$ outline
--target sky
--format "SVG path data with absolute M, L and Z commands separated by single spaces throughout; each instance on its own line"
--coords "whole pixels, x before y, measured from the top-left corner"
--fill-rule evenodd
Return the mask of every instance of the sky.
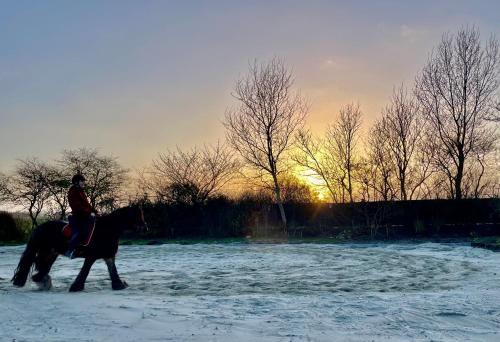
M 226 109 L 237 104 L 231 94 L 236 81 L 245 74 L 252 60 L 266 61 L 275 56 L 284 58 L 295 75 L 295 87 L 311 104 L 307 125 L 317 134 L 322 134 L 327 124 L 334 120 L 341 105 L 358 101 L 364 114 L 364 128 L 368 127 L 378 116 L 390 97 L 393 87 L 403 83 L 410 85 L 444 32 L 454 32 L 464 25 L 474 25 L 480 29 L 483 39 L 493 33 L 500 37 L 500 1 L 421 0 L 417 1 L 87 1 L 18 1 L 0 1 L 0 172 L 9 172 L 19 158 L 36 157 L 46 161 L 57 158 L 62 150 L 82 147 L 97 148 L 104 154 L 116 156 L 121 164 L 132 169 L 146 165 L 159 153 L 176 147 L 187 148 L 224 139 L 223 117 Z

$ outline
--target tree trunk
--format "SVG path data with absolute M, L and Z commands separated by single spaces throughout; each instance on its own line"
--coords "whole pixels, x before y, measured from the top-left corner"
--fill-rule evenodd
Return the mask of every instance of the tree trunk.
M 277 176 L 273 174 L 273 182 L 274 180 L 276 198 L 280 213 L 283 227 L 282 227 L 284 232 L 288 231 L 287 230 L 287 221 L 285 212 L 281 197 L 281 194 L 279 184 L 277 178 Z
M 462 188 L 461 188 L 463 176 L 464 164 L 465 156 L 464 158 L 463 153 L 459 153 L 459 159 L 458 163 L 457 172 L 455 179 L 454 178 L 455 184 L 455 199 L 459 199 L 458 200 L 462 199 Z
M 406 187 L 405 188 L 406 179 L 405 174 L 406 173 L 402 172 L 400 174 L 400 180 L 401 196 L 401 200 L 405 200 L 406 202 L 407 198 Z
M 32 208 L 30 208 L 29 211 L 29 215 L 31 219 L 32 223 L 32 229 L 34 229 L 37 225 L 37 217 L 33 212 Z
M 461 181 L 458 177 L 458 173 L 457 175 L 457 178 L 455 180 L 455 199 L 459 199 L 458 200 L 462 199 Z M 461 176 L 460 179 L 462 178 Z
M 348 191 L 349 195 L 350 203 L 353 203 L 353 198 L 352 183 L 351 174 L 351 170 L 348 170 Z

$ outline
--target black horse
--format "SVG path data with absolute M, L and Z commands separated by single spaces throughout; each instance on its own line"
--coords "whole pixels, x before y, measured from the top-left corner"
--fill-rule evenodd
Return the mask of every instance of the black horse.
M 96 223 L 92 239 L 86 247 L 79 247 L 77 257 L 85 258 L 84 263 L 77 277 L 70 288 L 71 292 L 83 290 L 86 279 L 92 266 L 97 259 L 102 259 L 106 262 L 112 283 L 112 290 L 121 290 L 128 286 L 126 282 L 120 279 L 115 264 L 115 258 L 118 248 L 120 235 L 124 230 L 133 229 L 143 230 L 147 228 L 141 206 L 134 205 L 118 209 L 109 214 L 98 217 Z M 64 254 L 68 247 L 68 239 L 62 234 L 62 229 L 67 223 L 63 221 L 49 221 L 36 227 L 32 234 L 12 279 L 14 285 L 20 287 L 24 286 L 31 268 L 34 262 L 37 273 L 32 276 L 32 280 L 42 289 L 51 289 L 51 280 L 49 273 L 52 266 L 59 254 Z

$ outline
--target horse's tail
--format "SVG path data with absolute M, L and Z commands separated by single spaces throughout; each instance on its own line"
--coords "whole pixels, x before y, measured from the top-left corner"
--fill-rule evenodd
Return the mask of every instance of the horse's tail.
M 34 263 L 38 248 L 37 249 L 35 238 L 35 234 L 32 234 L 22 255 L 13 277 L 11 280 L 15 286 L 20 287 L 24 286 L 33 264 Z

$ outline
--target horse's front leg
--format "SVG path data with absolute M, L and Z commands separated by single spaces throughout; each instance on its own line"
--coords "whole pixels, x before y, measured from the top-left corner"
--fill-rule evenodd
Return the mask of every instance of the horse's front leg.
M 80 291 L 84 289 L 85 282 L 92 266 L 96 260 L 95 258 L 88 258 L 90 257 L 86 258 L 85 259 L 84 263 L 77 277 L 71 286 L 69 291 L 72 292 Z
M 115 290 L 120 290 L 124 289 L 128 287 L 128 284 L 124 281 L 121 280 L 119 276 L 116 268 L 115 261 L 114 257 L 110 258 L 104 259 L 106 263 L 110 276 L 112 283 L 112 289 Z

